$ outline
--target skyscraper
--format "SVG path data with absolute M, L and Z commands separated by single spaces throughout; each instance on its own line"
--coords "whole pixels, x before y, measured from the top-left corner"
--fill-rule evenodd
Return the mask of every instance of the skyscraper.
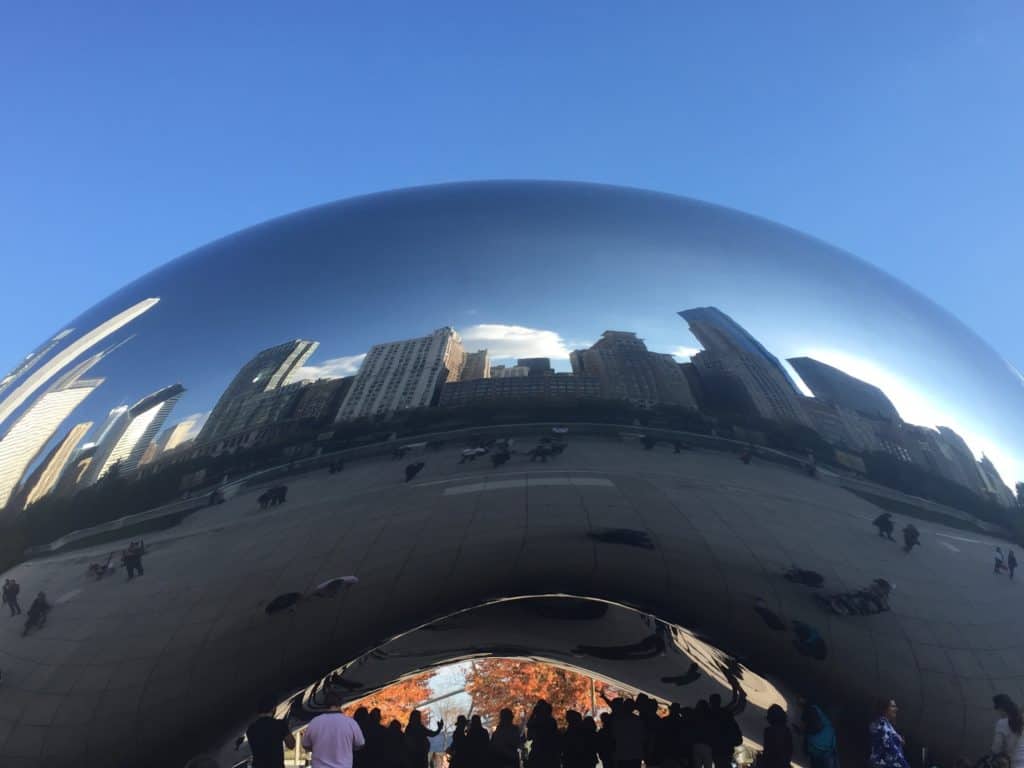
M 19 483 L 25 471 L 39 455 L 64 421 L 81 402 L 103 383 L 103 379 L 81 379 L 83 375 L 103 357 L 99 354 L 92 357 L 77 366 L 60 379 L 33 403 L 14 423 L 0 442 L 0 509 L 4 506 Z
M 442 386 L 447 382 L 460 380 L 465 355 L 459 335 L 450 327 L 443 327 L 424 337 L 375 345 L 369 351 L 339 411 L 337 420 L 342 421 L 432 405 L 438 401 Z
M 20 377 L 40 363 L 60 342 L 64 338 L 72 332 L 72 327 L 61 331 L 40 348 L 30 354 L 14 369 L 0 380 L 0 393 L 6 391 Z
M 881 389 L 831 366 L 809 357 L 789 358 L 789 362 L 816 397 L 871 417 L 898 421 L 900 417 L 895 407 Z
M 491 369 L 488 351 L 485 349 L 470 353 L 465 353 L 465 360 L 460 379 L 464 381 L 489 378 Z
M 38 478 L 28 491 L 24 506 L 26 508 L 47 495 L 55 488 L 65 470 L 74 456 L 79 444 L 92 425 L 91 420 L 74 425 L 63 439 L 53 450 L 48 458 L 41 466 Z
M 949 448 L 952 460 L 960 467 L 960 475 L 962 484 L 979 494 L 983 494 L 989 489 L 982 476 L 980 467 L 973 453 L 963 438 L 951 428 L 940 425 L 938 432 L 945 445 Z
M 84 334 L 64 348 L 56 352 L 51 359 L 45 361 L 0 403 L 0 422 L 2 422 L 26 401 L 36 391 L 66 366 L 87 350 L 147 311 L 159 302 L 159 298 L 150 298 L 139 302 Z
M 318 341 L 294 340 L 261 351 L 242 367 L 221 395 L 197 438 L 197 442 L 205 442 L 213 440 L 249 426 L 256 426 L 251 422 L 260 400 L 264 406 L 275 398 L 259 397 L 285 387 L 318 347 Z
M 983 455 L 978 464 L 987 489 L 988 494 L 995 502 L 1004 507 L 1013 508 L 1016 504 L 1016 499 L 1012 491 L 1006 486 L 997 470 L 988 457 Z
M 529 376 L 530 369 L 524 366 L 515 365 L 517 366 L 494 365 L 490 369 L 490 378 L 524 377 Z
M 137 468 L 139 462 L 146 449 L 185 390 L 179 383 L 161 389 L 142 399 L 128 409 L 127 420 L 123 422 L 123 429 L 110 450 L 103 458 L 95 474 L 97 480 L 109 473 L 111 467 L 117 464 L 122 474 L 130 472 Z
M 536 358 L 519 358 L 516 366 L 528 368 L 528 376 L 542 376 L 554 374 L 554 372 L 551 366 L 550 358 L 544 357 Z
M 596 377 L 601 383 L 602 397 L 627 400 L 645 407 L 661 403 L 696 408 L 696 402 L 685 376 L 671 355 L 650 352 L 643 341 L 632 332 L 606 331 L 589 349 L 572 351 L 570 361 L 575 375 Z
M 765 418 L 811 426 L 810 420 L 801 407 L 798 390 L 779 360 L 748 332 L 730 317 L 716 307 L 699 307 L 678 312 L 688 322 L 690 330 L 705 349 L 692 358 L 702 375 L 705 371 L 714 376 L 728 376 L 742 384 L 759 415 Z

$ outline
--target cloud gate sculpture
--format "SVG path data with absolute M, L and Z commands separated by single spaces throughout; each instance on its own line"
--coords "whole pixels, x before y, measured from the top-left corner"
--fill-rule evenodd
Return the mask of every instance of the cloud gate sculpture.
M 665 700 L 688 703 L 717 690 L 759 729 L 767 706 L 811 696 L 832 714 L 845 751 L 861 760 L 873 699 L 896 697 L 910 753 L 944 761 L 985 752 L 990 741 L 993 693 L 1024 699 L 1018 586 L 993 558 L 1016 548 L 1021 534 L 1018 480 L 1024 480 L 1024 385 L 1018 373 L 957 320 L 907 287 L 831 246 L 769 222 L 703 203 L 644 191 L 575 183 L 483 182 L 400 190 L 333 203 L 258 225 L 194 251 L 140 278 L 61 328 L 0 381 L 0 521 L 6 605 L 16 582 L 21 615 L 0 618 L 0 764 L 7 766 L 179 766 L 199 751 L 223 749 L 226 761 L 257 696 L 274 694 L 296 727 L 316 713 L 330 685 L 352 700 L 407 674 L 456 660 L 490 655 L 535 658 L 582 669 Z M 41 592 L 50 610 L 29 610 Z

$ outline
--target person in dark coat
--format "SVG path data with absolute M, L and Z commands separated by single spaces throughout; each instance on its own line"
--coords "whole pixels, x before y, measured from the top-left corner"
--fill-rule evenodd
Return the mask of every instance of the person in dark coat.
M 537 702 L 527 722 L 527 740 L 531 742 L 531 746 L 527 763 L 527 768 L 559 768 L 561 754 L 559 741 L 560 736 L 556 722 L 552 714 L 552 707 L 542 699 Z
M 742 744 L 742 733 L 731 711 L 722 707 L 721 698 L 718 694 L 713 694 L 709 699 L 712 741 L 712 756 L 715 768 L 731 768 L 733 755 L 736 747 Z
M 467 730 L 464 744 L 465 748 L 467 768 L 485 768 L 490 765 L 490 737 L 487 731 L 483 726 L 479 715 L 473 715 Z
M 768 726 L 764 729 L 762 760 L 761 764 L 762 768 L 789 768 L 793 755 L 793 739 L 788 723 L 786 712 L 778 704 L 774 704 L 767 710 L 767 718 Z
M 413 710 L 410 714 L 404 734 L 406 761 L 407 768 L 428 768 L 428 761 L 430 749 L 429 739 L 439 733 L 443 727 L 443 721 L 438 721 L 435 729 L 431 731 L 422 723 L 422 713 L 418 710 Z
M 522 735 L 519 728 L 515 724 L 512 710 L 505 708 L 499 713 L 499 722 L 490 740 L 490 754 L 494 768 L 519 768 L 520 764 L 519 752 L 522 742 Z

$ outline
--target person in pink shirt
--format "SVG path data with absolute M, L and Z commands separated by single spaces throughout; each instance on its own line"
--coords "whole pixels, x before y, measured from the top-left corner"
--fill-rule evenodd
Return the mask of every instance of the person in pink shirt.
M 341 699 L 336 693 L 328 692 L 326 697 L 329 710 L 315 717 L 308 725 L 302 737 L 302 747 L 312 752 L 311 768 L 353 768 L 353 752 L 365 746 L 364 735 L 355 720 L 340 711 Z

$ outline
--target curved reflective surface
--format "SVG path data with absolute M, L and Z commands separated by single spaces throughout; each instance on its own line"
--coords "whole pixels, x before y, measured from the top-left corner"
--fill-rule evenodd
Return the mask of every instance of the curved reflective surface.
M 5 564 L 23 614 L 0 623 L 0 756 L 4 765 L 179 765 L 196 751 L 230 744 L 258 695 L 274 692 L 299 723 L 317 710 L 318 691 L 376 659 L 349 697 L 416 670 L 479 654 L 534 656 L 596 672 L 668 700 L 701 657 L 705 677 L 756 707 L 808 694 L 831 709 L 850 754 L 858 755 L 873 697 L 897 697 L 910 745 L 943 760 L 987 748 L 994 691 L 1024 699 L 1015 583 L 992 568 L 995 549 L 1014 550 L 1019 520 L 1015 483 L 1024 477 L 1022 377 L 951 316 L 891 278 L 818 240 L 740 213 L 656 193 L 583 184 L 496 182 L 418 188 L 342 201 L 269 222 L 208 245 L 139 279 L 63 327 L 0 381 L 0 496 Z M 508 600 L 558 594 L 608 604 L 595 630 L 552 629 L 550 614 L 528 622 Z M 24 634 L 29 606 L 42 590 L 51 610 Z M 442 642 L 423 628 L 454 620 L 459 630 Z M 633 608 L 656 630 L 633 639 Z

